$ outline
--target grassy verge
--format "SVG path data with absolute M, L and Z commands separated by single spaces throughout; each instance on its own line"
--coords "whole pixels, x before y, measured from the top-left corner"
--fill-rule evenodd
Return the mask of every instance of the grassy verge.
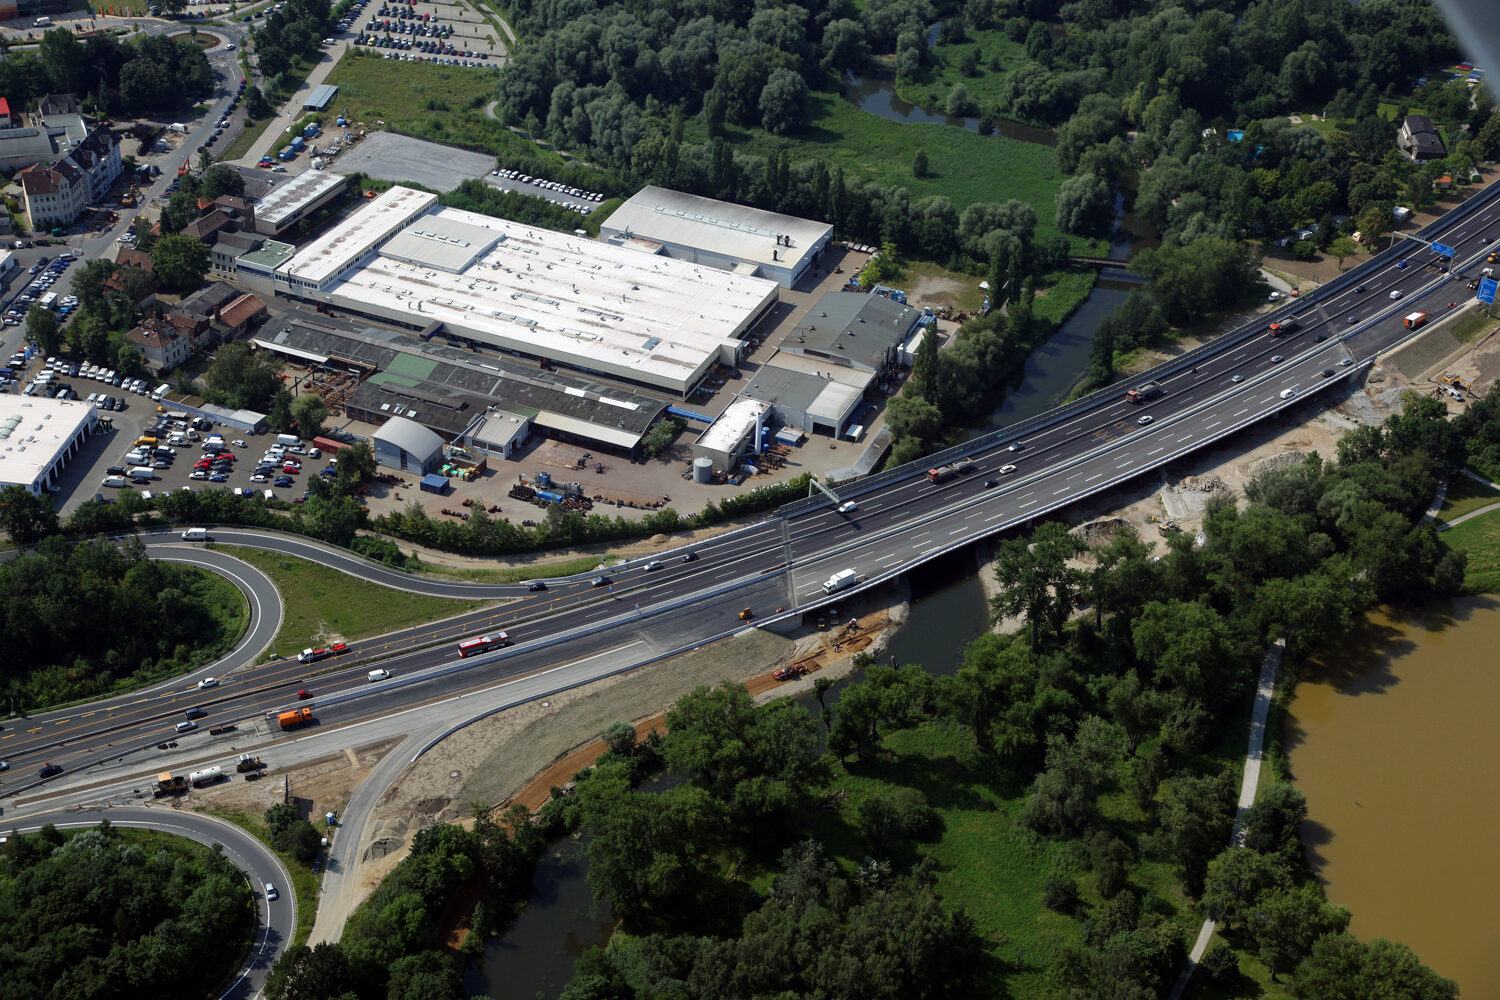
M 480 583 L 504 584 L 521 582 L 542 578 L 552 578 L 575 575 L 593 571 L 603 563 L 609 563 L 619 560 L 617 556 L 605 554 L 580 556 L 558 563 L 517 566 L 506 566 L 490 569 L 446 567 L 427 562 L 422 563 L 423 572 L 428 575 Z
M 1489 593 L 1500 592 L 1500 516 L 1480 516 L 1452 528 L 1443 534 L 1444 541 L 1453 548 L 1467 552 L 1468 559 L 1465 581 L 1465 590 L 1471 593 Z
M 1453 325 L 1450 331 L 1454 338 L 1465 343 L 1472 343 L 1484 335 L 1495 329 L 1496 321 L 1487 316 L 1484 312 L 1475 310 L 1465 313 L 1457 323 Z
M 1450 477 L 1443 506 L 1439 510 L 1438 521 L 1450 521 L 1474 510 L 1500 501 L 1500 492 L 1482 484 L 1461 473 L 1456 473 Z
M 350 52 L 328 76 L 326 82 L 339 87 L 339 108 L 347 107 L 353 119 L 368 126 L 383 120 L 390 129 L 440 142 L 502 154 L 535 155 L 536 151 L 530 142 L 506 129 L 500 122 L 485 115 L 483 109 L 493 97 L 495 74 L 470 68 L 385 60 L 356 49 Z
M 263 819 L 241 810 L 228 810 L 209 807 L 197 807 L 196 811 L 203 812 L 235 824 L 258 839 L 277 856 L 290 874 L 297 901 L 297 926 L 293 940 L 287 943 L 289 948 L 306 942 L 315 921 L 320 892 L 321 877 L 313 872 L 310 866 L 297 861 L 289 855 L 272 847 L 268 828 Z
M 451 616 L 482 606 L 485 602 L 431 597 L 374 585 L 304 559 L 243 547 L 228 547 L 232 553 L 267 573 L 275 583 L 283 601 L 285 619 L 271 649 L 283 654 L 317 644 L 327 637 L 356 638 L 375 635 Z

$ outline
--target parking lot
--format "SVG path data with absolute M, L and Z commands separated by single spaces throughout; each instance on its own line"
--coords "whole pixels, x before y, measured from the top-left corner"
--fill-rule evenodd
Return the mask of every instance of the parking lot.
M 488 175 L 495 165 L 494 157 L 488 154 L 473 152 L 388 132 L 373 132 L 355 146 L 344 151 L 337 160 L 337 170 L 343 173 L 359 172 L 367 176 L 397 183 L 416 182 L 432 190 L 446 192 L 456 189 L 463 181 Z
M 419 3 L 415 0 L 387 0 L 383 3 L 370 3 L 351 26 L 353 44 L 375 50 L 388 59 L 459 66 L 481 70 L 499 68 L 507 51 L 490 24 L 476 11 L 463 3 Z
M 584 216 L 589 215 L 604 198 L 603 194 L 566 186 L 545 178 L 526 175 L 511 169 L 492 170 L 485 182 L 500 189 L 546 199 L 552 203 L 574 209 Z

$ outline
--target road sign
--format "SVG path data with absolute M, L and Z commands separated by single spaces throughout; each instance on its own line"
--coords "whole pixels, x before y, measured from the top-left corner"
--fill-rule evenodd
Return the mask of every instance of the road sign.
M 1496 297 L 1497 287 L 1500 287 L 1500 282 L 1490 278 L 1484 278 L 1480 280 L 1477 295 L 1478 300 L 1487 304 L 1494 304 Z
M 1433 251 L 1439 254 L 1447 257 L 1451 259 L 1456 255 L 1455 249 L 1449 246 L 1434 242 L 1431 245 Z

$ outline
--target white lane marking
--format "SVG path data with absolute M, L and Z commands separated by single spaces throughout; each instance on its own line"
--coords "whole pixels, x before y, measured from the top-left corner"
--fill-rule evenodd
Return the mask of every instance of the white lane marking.
M 1223 422 L 1217 420 L 1212 423 L 1205 425 L 1204 430 L 1210 430 L 1220 425 Z
M 1148 457 L 1156 454 L 1164 450 L 1164 446 L 1148 452 Z
M 1092 476 L 1085 480 L 1086 483 L 1095 481 L 1103 477 L 1101 472 Z

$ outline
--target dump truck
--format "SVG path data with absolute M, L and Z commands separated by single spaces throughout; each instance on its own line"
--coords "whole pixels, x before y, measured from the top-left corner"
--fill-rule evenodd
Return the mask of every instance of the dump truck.
M 277 714 L 277 722 L 283 730 L 288 730 L 309 724 L 313 721 L 313 711 L 311 707 L 304 707 Z
M 1299 329 L 1301 324 L 1299 317 L 1292 316 L 1270 323 L 1269 328 L 1269 334 L 1273 338 L 1292 333 Z
M 264 762 L 257 756 L 249 754 L 240 754 L 236 764 L 236 771 L 242 773 L 261 769 L 265 767 Z
M 184 792 L 189 788 L 189 782 L 186 776 L 175 776 L 169 772 L 158 773 L 153 789 L 153 797 L 159 797 Z
M 1150 381 L 1127 391 L 1125 398 L 1128 403 L 1139 404 L 1161 395 L 1163 391 L 1161 384 L 1155 381 Z
M 932 483 L 941 483 L 960 475 L 968 474 L 974 470 L 976 466 L 972 459 L 965 458 L 939 467 L 931 468 L 927 471 L 927 476 Z

